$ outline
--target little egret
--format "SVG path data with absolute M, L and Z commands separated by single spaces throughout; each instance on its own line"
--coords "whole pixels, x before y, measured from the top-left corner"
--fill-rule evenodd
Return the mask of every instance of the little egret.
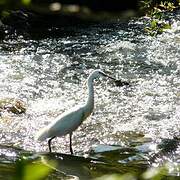
M 81 124 L 92 112 L 94 107 L 94 95 L 93 80 L 98 77 L 100 76 L 104 76 L 114 80 L 115 81 L 116 79 L 110 76 L 109 76 L 102 71 L 100 70 L 94 70 L 89 76 L 87 80 L 88 93 L 88 97 L 87 100 L 84 105 L 78 106 L 73 108 L 68 111 L 63 113 L 59 116 L 47 126 L 43 129 L 39 131 L 36 137 L 36 139 L 40 141 L 44 141 L 45 139 L 49 139 L 48 142 L 49 151 L 51 152 L 51 141 L 56 137 L 65 136 L 63 135 L 69 134 L 70 140 L 70 145 L 69 143 L 71 155 L 72 153 L 73 155 L 72 142 L 72 134 Z

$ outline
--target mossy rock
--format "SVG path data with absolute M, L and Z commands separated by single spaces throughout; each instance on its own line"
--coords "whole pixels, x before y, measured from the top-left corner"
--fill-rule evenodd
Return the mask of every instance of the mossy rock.
M 26 107 L 25 102 L 21 101 L 23 100 L 12 98 L 3 98 L 5 99 L 0 99 L 0 112 L 6 111 L 14 114 L 21 114 L 26 112 Z

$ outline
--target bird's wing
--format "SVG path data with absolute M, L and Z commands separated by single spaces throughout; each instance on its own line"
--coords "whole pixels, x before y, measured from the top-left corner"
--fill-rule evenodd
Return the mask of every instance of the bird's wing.
M 55 136 L 62 136 L 70 133 L 76 129 L 77 129 L 80 124 L 82 123 L 84 115 L 84 111 L 83 107 L 75 107 L 75 108 L 68 110 L 70 111 L 65 112 L 59 116 L 46 127 L 39 132 L 36 139 L 42 141 L 48 138 Z

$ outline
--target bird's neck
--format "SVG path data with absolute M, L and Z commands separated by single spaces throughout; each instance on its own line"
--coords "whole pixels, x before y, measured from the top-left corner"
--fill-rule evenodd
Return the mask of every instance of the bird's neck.
M 94 94 L 93 79 L 91 78 L 89 78 L 87 82 L 88 92 L 88 97 L 86 102 L 86 106 L 85 104 L 88 113 L 87 116 L 91 114 L 93 110 L 94 106 Z

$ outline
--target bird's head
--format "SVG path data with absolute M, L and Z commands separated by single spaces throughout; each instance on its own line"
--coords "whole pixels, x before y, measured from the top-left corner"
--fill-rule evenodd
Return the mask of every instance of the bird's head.
M 94 81 L 92 80 L 101 76 L 107 77 L 108 78 L 114 81 L 116 85 L 117 86 L 121 87 L 122 86 L 129 86 L 130 84 L 130 83 L 126 81 L 118 80 L 115 78 L 111 76 L 110 76 L 101 70 L 97 69 L 98 70 L 94 70 L 89 76 L 88 81 L 91 81 L 89 82 Z

